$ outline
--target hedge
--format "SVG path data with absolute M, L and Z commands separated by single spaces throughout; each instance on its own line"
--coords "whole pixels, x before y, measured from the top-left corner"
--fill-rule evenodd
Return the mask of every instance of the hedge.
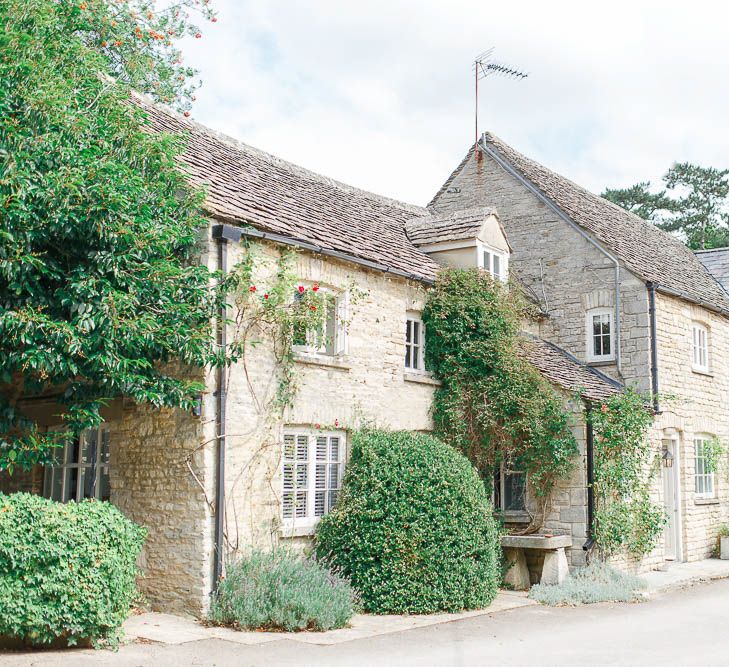
M 432 613 L 485 607 L 494 599 L 500 579 L 499 533 L 484 485 L 468 460 L 449 446 L 428 435 L 405 432 L 372 431 L 354 433 L 350 460 L 337 506 L 320 521 L 315 544 L 317 556 L 348 577 L 360 596 L 365 610 L 374 613 Z
M 146 530 L 129 521 L 118 509 L 108 503 L 92 500 L 63 504 L 25 493 L 0 495 L 0 637 L 21 640 L 32 645 L 45 645 L 62 641 L 72 645 L 82 641 L 90 641 L 95 645 L 117 645 L 121 633 L 120 628 L 137 596 L 135 581 L 137 573 L 136 561 L 146 535 Z

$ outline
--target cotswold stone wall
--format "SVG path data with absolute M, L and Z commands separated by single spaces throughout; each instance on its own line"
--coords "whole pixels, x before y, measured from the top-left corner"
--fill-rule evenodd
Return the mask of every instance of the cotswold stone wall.
M 478 153 L 470 158 L 447 192 L 441 196 L 434 210 L 439 212 L 481 205 L 495 206 L 513 251 L 510 261 L 511 271 L 537 300 L 549 317 L 541 325 L 540 335 L 563 348 L 582 360 L 586 360 L 586 310 L 595 307 L 614 307 L 615 292 L 614 288 L 615 268 L 613 263 L 573 227 L 558 216 L 522 184 L 502 168 L 489 156 Z M 601 366 L 601 370 L 629 384 L 636 384 L 641 391 L 650 391 L 649 368 L 650 344 L 646 285 L 622 267 L 620 285 L 621 305 L 622 377 L 618 377 L 615 363 Z
M 421 285 L 396 277 L 304 253 L 298 253 L 294 272 L 306 285 L 316 281 L 324 288 L 345 291 L 352 281 L 365 295 L 358 300 L 350 295 L 346 354 L 331 358 L 300 359 L 294 369 L 298 390 L 293 406 L 281 420 L 272 420 L 267 406 L 275 394 L 278 380 L 274 355 L 265 339 L 242 361 L 230 368 L 228 387 L 228 454 L 226 458 L 226 522 L 229 555 L 252 546 L 265 547 L 284 541 L 297 541 L 311 533 L 307 529 L 282 532 L 280 502 L 282 490 L 281 463 L 283 425 L 290 425 L 347 431 L 366 424 L 395 429 L 428 430 L 432 427 L 429 412 L 435 382 L 426 377 L 406 374 L 404 366 L 404 340 L 406 312 L 422 310 L 426 291 Z M 266 245 L 258 247 L 254 275 L 259 294 L 264 292 L 277 268 L 277 248 Z M 232 267 L 241 257 L 241 246 L 230 244 L 228 264 Z
M 729 521 L 729 485 L 726 467 L 715 474 L 716 498 L 706 499 L 698 498 L 695 489 L 694 438 L 699 435 L 714 436 L 729 445 L 729 320 L 698 306 L 658 293 L 657 298 L 659 379 L 661 393 L 676 397 L 662 403 L 662 413 L 656 421 L 655 437 L 658 442 L 667 435 L 677 437 L 680 447 L 681 510 L 683 518 L 683 559 L 691 561 L 710 557 L 717 544 L 717 531 L 720 523 Z M 702 322 L 709 330 L 709 374 L 692 371 L 692 322 Z
M 211 582 L 212 516 L 206 498 L 213 499 L 213 462 L 214 444 L 198 449 L 202 443 L 214 436 L 213 426 L 183 410 L 126 405 L 121 419 L 110 422 L 110 467 L 111 501 L 130 519 L 146 527 L 149 531 L 140 560 L 143 575 L 137 583 L 152 609 L 173 613 L 203 614 L 208 605 Z M 193 472 L 204 487 L 204 491 L 193 476 Z
M 585 564 L 585 553 L 582 548 L 587 538 L 586 453 L 586 428 L 583 407 L 564 392 L 561 392 L 566 406 L 572 414 L 574 422 L 572 429 L 578 445 L 578 454 L 575 460 L 575 466 L 569 478 L 558 482 L 553 492 L 550 507 L 544 522 L 544 532 L 552 533 L 572 536 L 572 548 L 566 552 L 571 566 L 577 566 Z

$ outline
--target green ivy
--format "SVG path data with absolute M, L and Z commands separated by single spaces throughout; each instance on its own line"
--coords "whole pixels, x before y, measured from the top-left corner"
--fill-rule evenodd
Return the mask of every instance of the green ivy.
M 715 473 L 720 471 L 722 461 L 726 455 L 727 449 L 723 442 L 720 441 L 717 437 L 713 437 L 705 442 L 703 448 L 703 452 L 705 460 L 705 468 L 707 473 Z
M 483 271 L 447 269 L 441 272 L 433 289 L 429 292 L 423 315 L 426 331 L 426 365 L 443 384 L 434 392 L 433 415 L 436 434 L 466 454 L 489 483 L 495 467 L 502 461 L 527 472 L 529 484 L 536 497 L 546 499 L 558 480 L 567 476 L 573 468 L 578 449 L 562 399 L 539 373 L 519 355 L 519 346 L 524 342 L 519 333 L 521 320 L 531 313 L 517 287 L 504 285 Z
M 136 589 L 137 559 L 147 531 L 131 522 L 113 505 L 92 500 L 62 504 L 30 494 L 0 495 L 0 636 L 23 640 L 33 645 L 47 645 L 60 638 L 73 645 L 83 640 L 91 640 L 97 645 L 117 646 L 121 633 L 121 627 L 138 595 Z
M 646 399 L 633 390 L 629 389 L 623 393 L 615 395 L 590 411 L 587 418 L 594 428 L 594 477 L 593 486 L 596 505 L 594 520 L 594 537 L 601 554 L 606 558 L 623 549 L 638 558 L 650 552 L 654 547 L 666 523 L 666 515 L 663 507 L 651 499 L 651 487 L 660 463 L 646 434 L 655 419 L 648 408 Z

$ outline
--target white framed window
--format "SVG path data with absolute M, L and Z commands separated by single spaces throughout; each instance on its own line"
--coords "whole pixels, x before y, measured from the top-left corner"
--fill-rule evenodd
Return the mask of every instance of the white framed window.
M 284 435 L 282 466 L 282 518 L 285 526 L 312 526 L 334 507 L 341 485 L 344 468 L 346 440 L 343 432 L 321 432 L 310 428 L 285 428 Z
M 110 500 L 109 469 L 109 450 L 110 438 L 109 431 L 104 425 L 99 428 L 86 430 L 75 439 L 55 449 L 54 454 L 55 464 L 45 467 L 44 484 L 44 496 L 60 502 L 77 501 L 87 498 L 94 498 L 100 500 Z
M 477 246 L 479 254 L 479 267 L 487 271 L 496 279 L 505 282 L 508 277 L 508 255 L 504 253 L 480 244 Z
M 702 324 L 694 322 L 692 325 L 692 369 L 702 372 L 709 372 L 709 332 L 706 326 Z
M 347 310 L 347 293 L 339 294 L 329 289 L 321 287 L 316 289 L 324 296 L 324 307 L 326 311 L 323 318 L 323 326 L 319 329 L 306 329 L 302 327 L 294 329 L 294 350 L 299 353 L 309 355 L 320 355 L 333 356 L 346 354 L 347 348 L 346 314 Z M 303 299 L 303 293 L 297 289 L 294 293 L 294 300 L 298 301 Z
M 615 355 L 614 346 L 614 311 L 609 308 L 601 308 L 588 311 L 586 318 L 587 344 L 587 361 L 606 361 L 613 360 Z
M 694 473 L 695 487 L 695 492 L 697 497 L 706 498 L 711 498 L 715 497 L 715 472 L 708 472 L 707 458 L 705 452 L 705 446 L 711 437 L 702 435 L 694 438 L 694 449 L 695 469 Z
M 410 371 L 415 372 L 425 372 L 424 359 L 425 333 L 424 325 L 418 313 L 411 312 L 407 314 L 406 319 L 405 342 L 405 368 Z
M 497 511 L 506 512 L 526 512 L 526 472 L 515 469 L 506 462 L 502 462 L 497 470 L 495 471 L 493 501 L 494 507 Z

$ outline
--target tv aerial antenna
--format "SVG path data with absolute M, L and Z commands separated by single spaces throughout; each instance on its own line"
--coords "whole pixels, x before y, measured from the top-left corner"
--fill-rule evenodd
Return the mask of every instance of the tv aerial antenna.
M 523 72 L 515 68 L 499 63 L 493 61 L 492 57 L 494 50 L 493 46 L 477 56 L 474 61 L 473 65 L 473 69 L 475 77 L 475 143 L 479 140 L 478 127 L 479 91 L 479 81 L 490 76 L 501 76 L 514 79 L 523 79 L 528 77 L 528 73 Z

